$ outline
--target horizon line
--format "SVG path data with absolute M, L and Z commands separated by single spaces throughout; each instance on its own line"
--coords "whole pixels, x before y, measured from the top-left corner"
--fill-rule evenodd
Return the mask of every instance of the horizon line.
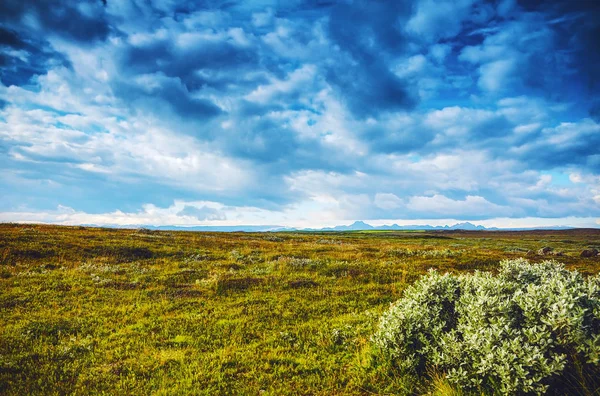
M 226 232 L 245 231 L 240 228 L 263 228 L 259 230 L 248 230 L 256 232 L 340 232 L 363 231 L 373 230 L 380 231 L 396 231 L 400 230 L 411 231 L 497 231 L 534 231 L 539 230 L 543 231 L 556 230 L 582 230 L 587 229 L 600 230 L 600 226 L 583 226 L 561 225 L 537 226 L 486 226 L 475 224 L 470 221 L 457 222 L 451 225 L 412 224 L 406 225 L 391 224 L 373 225 L 359 219 L 349 224 L 339 224 L 334 226 L 316 227 L 297 227 L 272 224 L 232 224 L 217 225 L 213 224 L 207 225 L 202 224 L 194 225 L 179 225 L 167 224 L 163 225 L 141 224 L 93 224 L 87 223 L 73 224 L 33 221 L 24 221 L 0 221 L 0 225 L 23 225 L 94 228 L 123 229 L 151 229 L 169 231 L 166 228 L 176 228 L 170 231 L 202 231 Z M 348 229 L 358 223 L 363 223 L 367 228 Z M 459 228 L 464 225 L 474 228 Z M 202 228 L 206 230 L 192 230 L 195 228 Z M 409 227 L 427 227 L 426 229 Z M 400 227 L 397 229 L 390 229 L 390 227 Z M 218 229 L 228 229 L 227 231 Z

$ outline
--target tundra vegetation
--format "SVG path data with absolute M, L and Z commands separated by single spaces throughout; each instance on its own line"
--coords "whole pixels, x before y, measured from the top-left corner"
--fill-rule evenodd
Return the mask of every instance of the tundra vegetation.
M 600 230 L 581 230 L 520 232 L 396 232 L 294 233 L 210 233 L 4 224 L 0 226 L 0 393 L 10 395 L 35 394 L 409 394 L 527 393 L 550 392 L 593 395 L 598 386 L 598 287 L 599 257 L 580 253 L 600 248 Z
M 433 270 L 404 292 L 404 296 L 383 315 L 373 342 L 383 359 L 379 365 L 395 368 L 401 373 L 400 377 L 422 376 L 429 368 L 463 391 L 488 394 L 543 394 L 549 391 L 560 394 L 591 393 L 600 388 L 600 275 L 583 278 L 578 272 L 566 270 L 561 264 L 551 261 L 533 264 L 523 259 L 502 261 L 497 277 L 486 271 L 460 275 L 440 274 Z

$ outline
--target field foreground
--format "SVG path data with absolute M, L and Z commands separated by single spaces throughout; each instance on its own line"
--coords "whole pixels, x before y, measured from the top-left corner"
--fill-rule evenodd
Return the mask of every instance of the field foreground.
M 200 233 L 1 224 L 0 235 L 0 393 L 7 394 L 345 394 L 425 392 L 425 389 L 402 389 L 399 381 L 369 368 L 372 335 L 382 313 L 402 295 L 403 290 L 431 268 L 444 272 L 496 271 L 499 260 L 521 257 L 537 262 L 553 258 L 586 275 L 599 273 L 600 257 L 579 257 L 583 249 L 600 248 L 600 230 L 537 231 L 533 232 L 463 232 L 459 231 L 409 232 L 287 233 Z M 537 251 L 545 247 L 553 248 L 545 254 Z

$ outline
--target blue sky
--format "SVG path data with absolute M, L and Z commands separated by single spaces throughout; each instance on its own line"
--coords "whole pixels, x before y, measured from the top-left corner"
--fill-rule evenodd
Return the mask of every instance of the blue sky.
M 206 1 L 142 0 L 71 1 L 3 0 L 0 11 L 0 220 L 82 224 L 181 225 L 272 224 L 303 227 L 333 225 L 359 219 L 375 224 L 443 224 L 467 220 L 486 225 L 553 225 L 600 226 L 600 1 L 441 0 L 387 1 Z

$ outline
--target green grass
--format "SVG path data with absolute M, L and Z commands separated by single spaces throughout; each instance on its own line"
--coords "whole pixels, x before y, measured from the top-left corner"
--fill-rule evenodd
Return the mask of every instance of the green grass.
M 404 289 L 430 268 L 452 272 L 471 272 L 478 269 L 495 271 L 500 259 L 521 257 L 546 245 L 565 253 L 558 260 L 585 274 L 596 274 L 600 268 L 599 258 L 579 258 L 582 249 L 600 245 L 600 232 L 592 230 L 529 232 L 438 232 L 254 233 L 143 232 L 132 230 L 2 224 L 0 228 L 0 394 L 273 394 L 374 394 L 422 392 L 425 385 L 380 371 L 370 365 L 371 338 L 380 315 L 401 296 Z M 528 260 L 535 262 L 548 258 L 532 255 Z

